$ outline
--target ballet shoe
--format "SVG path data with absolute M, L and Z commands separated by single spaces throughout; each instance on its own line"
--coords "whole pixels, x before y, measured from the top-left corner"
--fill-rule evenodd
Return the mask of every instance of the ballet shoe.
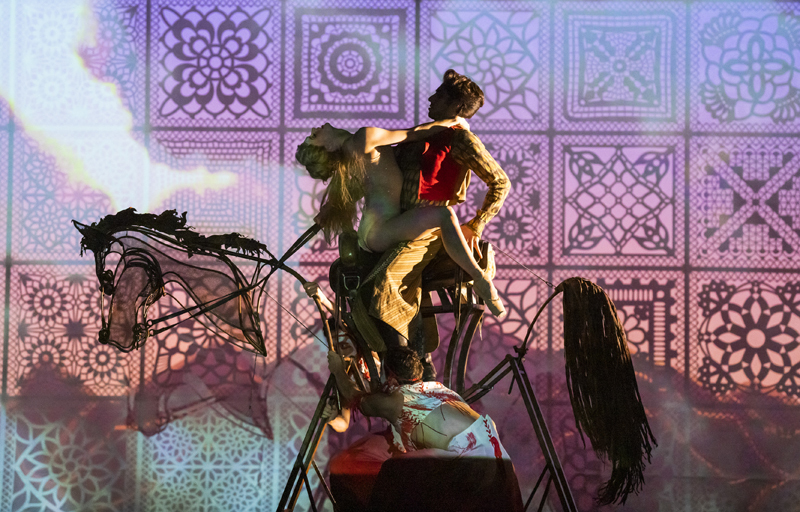
M 478 296 L 484 300 L 488 309 L 499 319 L 506 317 L 506 311 L 502 302 L 497 293 L 497 291 L 491 280 L 484 275 L 480 275 L 482 277 L 474 279 L 474 289 Z

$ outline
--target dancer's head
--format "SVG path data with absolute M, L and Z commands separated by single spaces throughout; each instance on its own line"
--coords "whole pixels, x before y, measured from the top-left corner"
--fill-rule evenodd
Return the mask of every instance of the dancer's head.
M 346 230 L 352 230 L 357 217 L 356 203 L 364 194 L 364 166 L 361 158 L 345 151 L 345 143 L 352 135 L 348 131 L 335 128 L 327 123 L 321 127 L 312 129 L 311 135 L 304 140 L 298 147 L 295 155 L 298 162 L 305 167 L 312 178 L 330 182 L 322 198 L 319 214 L 315 217 L 315 221 L 322 227 L 326 240 L 330 243 L 333 237 Z
M 344 144 L 351 134 L 345 130 L 337 129 L 327 123 L 320 127 L 312 129 L 310 135 L 297 147 L 296 158 L 307 170 L 312 178 L 326 180 L 338 171 L 339 167 L 346 164 L 343 148 Z
M 484 104 L 484 94 L 480 87 L 467 77 L 450 69 L 445 72 L 442 83 L 433 95 L 429 97 L 430 105 L 428 115 L 435 120 L 441 120 L 459 116 L 470 119 Z
M 418 381 L 422 378 L 423 368 L 421 361 L 417 353 L 413 350 L 407 347 L 395 347 L 387 351 L 384 361 L 384 365 L 389 375 L 393 375 L 400 383 L 408 383 Z

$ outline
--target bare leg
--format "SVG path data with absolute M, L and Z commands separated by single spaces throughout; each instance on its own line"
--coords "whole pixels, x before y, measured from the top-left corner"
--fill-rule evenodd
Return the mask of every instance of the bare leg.
M 427 231 L 438 228 L 441 230 L 443 244 L 450 257 L 474 279 L 476 291 L 488 304 L 494 314 L 500 317 L 504 316 L 505 311 L 490 280 L 486 278 L 468 248 L 460 226 L 459 220 L 451 207 L 445 206 L 438 207 L 430 206 L 409 210 L 383 223 L 376 223 L 370 230 L 367 237 L 367 245 L 375 251 L 382 252 L 402 241 L 415 239 Z

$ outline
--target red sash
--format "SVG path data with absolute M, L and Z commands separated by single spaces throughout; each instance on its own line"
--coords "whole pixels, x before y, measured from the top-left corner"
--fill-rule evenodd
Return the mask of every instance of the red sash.
M 448 128 L 427 140 L 420 162 L 420 176 L 418 197 L 425 200 L 438 201 L 446 201 L 454 199 L 463 178 L 460 165 L 450 156 L 452 145 L 452 139 L 456 132 L 456 128 Z

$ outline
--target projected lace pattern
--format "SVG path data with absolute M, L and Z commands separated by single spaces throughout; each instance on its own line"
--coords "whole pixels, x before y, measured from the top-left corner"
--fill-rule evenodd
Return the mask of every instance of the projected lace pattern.
M 105 1 L 96 3 L 94 8 L 97 16 L 98 32 L 95 45 L 80 48 L 79 53 L 87 67 L 95 77 L 113 84 L 117 87 L 124 104 L 133 113 L 135 125 L 143 125 L 144 91 L 144 78 L 145 8 L 136 4 L 132 5 L 114 1 Z
M 556 39 L 557 43 L 556 55 L 562 62 L 556 64 L 556 70 L 564 72 L 555 89 L 556 108 L 564 118 L 558 125 L 566 127 L 577 122 L 601 122 L 605 125 L 628 126 L 638 130 L 645 121 L 649 126 L 678 127 L 679 101 L 683 95 L 679 90 L 681 82 L 683 57 L 678 37 L 683 12 L 668 4 L 649 4 L 647 9 L 632 9 L 630 4 L 578 4 L 574 6 L 556 8 Z
M 229 2 L 200 5 L 162 2 L 152 13 L 152 23 L 159 36 L 158 41 L 154 46 L 151 90 L 154 95 L 152 102 L 151 121 L 153 125 L 168 126 L 231 126 L 235 120 L 237 126 L 276 126 L 278 119 L 278 96 L 276 83 L 280 67 L 278 63 L 279 42 L 278 21 L 280 8 L 275 2 L 235 4 Z
M 499 214 L 486 225 L 482 237 L 494 244 L 497 250 L 509 253 L 519 262 L 527 264 L 540 264 L 547 260 L 547 239 L 546 226 L 540 220 L 547 217 L 547 189 L 549 178 L 547 170 L 546 139 L 539 137 L 512 135 L 493 135 L 479 135 L 488 151 L 506 173 L 511 183 L 513 192 L 508 195 Z M 478 178 L 473 176 L 466 202 L 455 209 L 462 224 L 473 218 L 481 207 L 487 189 Z M 506 263 L 512 264 L 513 260 L 507 259 Z
M 330 120 L 335 125 L 356 127 L 372 123 L 388 127 L 401 127 L 410 123 L 409 109 L 413 102 L 408 59 L 408 45 L 412 38 L 413 4 L 402 1 L 387 3 L 379 8 L 373 4 L 346 2 L 328 4 L 323 9 L 310 2 L 297 3 L 293 6 L 287 27 L 292 56 L 287 63 L 292 65 L 287 70 L 287 107 L 292 109 L 289 114 L 295 126 L 315 126 L 316 120 Z
M 542 59 L 547 56 L 549 37 L 548 25 L 542 21 L 543 4 L 525 4 L 525 10 L 519 4 L 508 2 L 460 2 L 456 4 L 438 1 L 422 3 L 420 36 L 423 43 L 420 50 L 423 67 L 421 78 L 420 119 L 427 119 L 428 102 L 423 100 L 436 90 L 446 69 L 453 69 L 472 78 L 485 92 L 485 104 L 474 118 L 482 129 L 510 129 L 519 130 L 543 127 L 546 119 L 542 116 L 547 98 L 543 93 L 545 76 L 540 72 Z
M 12 233 L 12 252 L 22 259 L 75 259 L 79 253 L 78 244 L 80 236 L 70 223 L 71 219 L 97 219 L 110 212 L 111 206 L 107 196 L 85 184 L 68 180 L 57 164 L 55 158 L 39 150 L 35 143 L 20 136 L 16 138 L 14 150 L 14 194 L 15 214 L 12 218 L 14 222 Z
M 678 261 L 680 213 L 678 206 L 678 191 L 682 179 L 680 150 L 677 141 L 662 145 L 638 146 L 631 142 L 616 145 L 567 143 L 557 144 L 563 173 L 556 176 L 556 208 L 563 217 L 563 228 L 559 229 L 563 241 L 562 256 L 567 261 L 589 261 L 589 255 L 615 261 L 620 257 L 646 258 L 652 261 Z
M 695 76 L 697 80 L 695 100 L 700 102 L 693 108 L 698 127 L 733 127 L 737 130 L 774 130 L 796 124 L 800 109 L 800 65 L 796 56 L 800 48 L 800 17 L 790 9 L 770 12 L 763 10 L 763 5 L 751 11 L 753 4 L 745 4 L 746 9 L 727 9 L 722 12 L 699 9 L 695 21 L 694 47 L 703 59 L 698 59 Z
M 773 276 L 747 280 L 728 274 L 714 276 L 710 275 L 699 280 L 696 298 L 699 311 L 695 320 L 699 322 L 697 338 L 701 359 L 697 377 L 704 388 L 720 395 L 739 389 L 760 393 L 774 393 L 798 404 L 800 397 L 800 287 L 800 282 L 782 275 L 780 280 Z
M 15 331 L 9 343 L 9 370 L 8 389 L 10 394 L 16 394 L 39 369 L 50 368 L 55 372 L 76 380 L 91 393 L 102 396 L 124 396 L 138 380 L 138 358 L 124 354 L 111 347 L 98 343 L 99 319 L 99 292 L 91 267 L 32 267 L 18 266 L 12 274 L 12 299 L 11 316 Z
M 6 446 L 16 457 L 13 467 L 6 466 L 6 488 L 0 501 L 6 510 L 72 510 L 89 509 L 101 512 L 109 512 L 122 509 L 132 501 L 128 478 L 130 469 L 124 434 L 98 431 L 97 423 L 83 418 L 66 417 L 29 408 L 23 413 L 9 413 L 5 430 Z
M 246 236 L 265 241 L 270 251 L 277 251 L 278 229 L 285 214 L 281 208 L 281 188 L 270 185 L 280 179 L 278 134 L 266 132 L 200 132 L 166 131 L 154 134 L 151 138 L 151 154 L 156 159 L 166 163 L 173 168 L 189 170 L 202 166 L 214 173 L 233 173 L 235 181 L 232 185 L 216 190 L 203 190 L 199 192 L 183 189 L 169 195 L 153 211 L 168 209 L 191 212 L 192 226 L 202 233 L 217 234 L 236 232 Z M 164 183 L 165 188 L 176 185 Z
M 693 243 L 692 260 L 698 265 L 716 265 L 754 268 L 794 266 L 800 243 L 800 167 L 795 147 L 790 144 L 749 139 L 712 139 L 695 141 L 693 150 L 696 155 L 691 170 L 691 223 Z
M 637 360 L 646 360 L 655 368 L 662 372 L 670 369 L 681 370 L 685 356 L 683 319 L 684 315 L 683 302 L 684 291 L 683 276 L 677 271 L 640 271 L 614 269 L 609 271 L 583 270 L 578 273 L 574 271 L 560 271 L 555 274 L 556 283 L 577 274 L 595 282 L 604 289 L 615 303 L 619 317 L 625 331 L 630 352 L 637 355 Z M 554 345 L 563 349 L 563 316 L 560 308 L 556 308 L 554 312 L 555 318 L 553 332 Z
M 272 464 L 268 455 L 274 447 L 266 439 L 255 436 L 242 429 L 232 428 L 229 422 L 207 409 L 193 417 L 174 421 L 160 435 L 144 440 L 144 458 L 142 472 L 142 485 L 149 490 L 142 497 L 147 510 L 164 511 L 181 509 L 204 510 L 219 508 L 227 510 L 250 510 L 254 503 L 266 504 L 278 492 L 270 485 L 271 479 L 263 480 L 262 475 L 266 463 Z

